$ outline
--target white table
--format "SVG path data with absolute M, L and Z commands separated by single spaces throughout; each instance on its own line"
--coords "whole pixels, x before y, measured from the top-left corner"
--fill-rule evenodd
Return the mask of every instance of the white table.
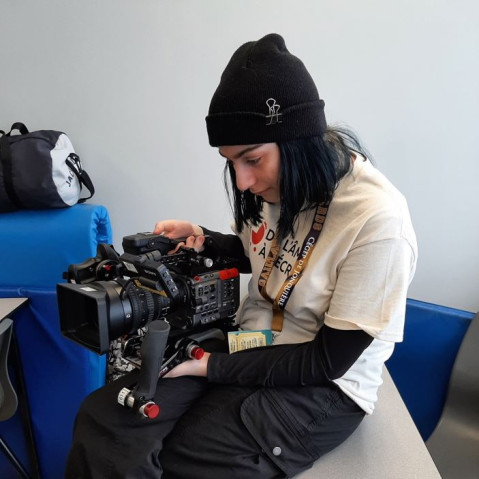
M 366 416 L 356 431 L 341 445 L 318 460 L 312 468 L 296 476 L 297 479 L 316 479 L 320 478 L 335 479 L 367 479 L 371 478 L 392 479 L 440 479 L 441 477 L 388 371 L 384 367 L 383 374 L 384 384 L 380 387 L 375 411 L 372 415 Z
M 4 318 L 11 315 L 23 304 L 29 300 L 26 298 L 0 298 L 0 322 Z

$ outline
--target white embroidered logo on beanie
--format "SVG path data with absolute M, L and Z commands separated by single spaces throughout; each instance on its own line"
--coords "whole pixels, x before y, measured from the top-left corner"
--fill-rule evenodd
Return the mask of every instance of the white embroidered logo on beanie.
M 280 105 L 276 103 L 276 99 L 270 98 L 266 101 L 266 105 L 268 106 L 268 112 L 269 114 L 265 117 L 270 120 L 268 121 L 270 122 L 266 123 L 267 126 L 279 123 L 282 123 L 282 113 L 279 113 Z

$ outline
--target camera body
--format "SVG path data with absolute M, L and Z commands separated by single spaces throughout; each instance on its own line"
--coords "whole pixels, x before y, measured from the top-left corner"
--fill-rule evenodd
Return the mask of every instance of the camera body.
M 156 320 L 165 320 L 171 327 L 169 334 L 173 339 L 186 336 L 213 327 L 227 329 L 234 324 L 234 317 L 239 304 L 239 274 L 232 260 L 227 258 L 206 258 L 191 248 L 180 247 L 176 253 L 168 254 L 169 250 L 174 250 L 180 240 L 171 240 L 162 236 L 149 233 L 140 233 L 122 238 L 124 254 L 120 255 L 110 245 L 98 244 L 96 256 L 78 264 L 70 265 L 63 277 L 69 282 L 57 284 L 57 293 L 61 332 L 66 337 L 98 354 L 106 353 L 112 340 L 136 334 L 137 330 Z M 211 244 L 208 237 L 205 244 Z

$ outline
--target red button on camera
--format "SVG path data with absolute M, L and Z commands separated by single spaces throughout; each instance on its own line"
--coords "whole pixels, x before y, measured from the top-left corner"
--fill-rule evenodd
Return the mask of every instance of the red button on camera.
M 239 272 L 237 268 L 229 268 L 231 269 L 227 269 L 219 271 L 219 277 L 222 281 L 223 280 L 234 278 L 239 276 Z
M 189 355 L 191 359 L 200 360 L 204 355 L 204 350 L 201 348 L 197 346 L 193 346 L 189 352 Z
M 146 417 L 150 418 L 148 419 L 153 419 L 157 417 L 159 413 L 159 406 L 153 403 L 149 403 L 144 406 L 144 407 L 143 411 Z

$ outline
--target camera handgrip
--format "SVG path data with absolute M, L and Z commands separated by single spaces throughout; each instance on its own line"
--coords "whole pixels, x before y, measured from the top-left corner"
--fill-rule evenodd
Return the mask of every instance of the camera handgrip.
M 170 330 L 170 325 L 163 320 L 155 320 L 150 323 L 141 347 L 141 354 L 142 362 L 138 384 L 133 393 L 135 399 L 149 400 L 153 397 L 155 392 L 159 374 L 163 360 L 165 349 Z

